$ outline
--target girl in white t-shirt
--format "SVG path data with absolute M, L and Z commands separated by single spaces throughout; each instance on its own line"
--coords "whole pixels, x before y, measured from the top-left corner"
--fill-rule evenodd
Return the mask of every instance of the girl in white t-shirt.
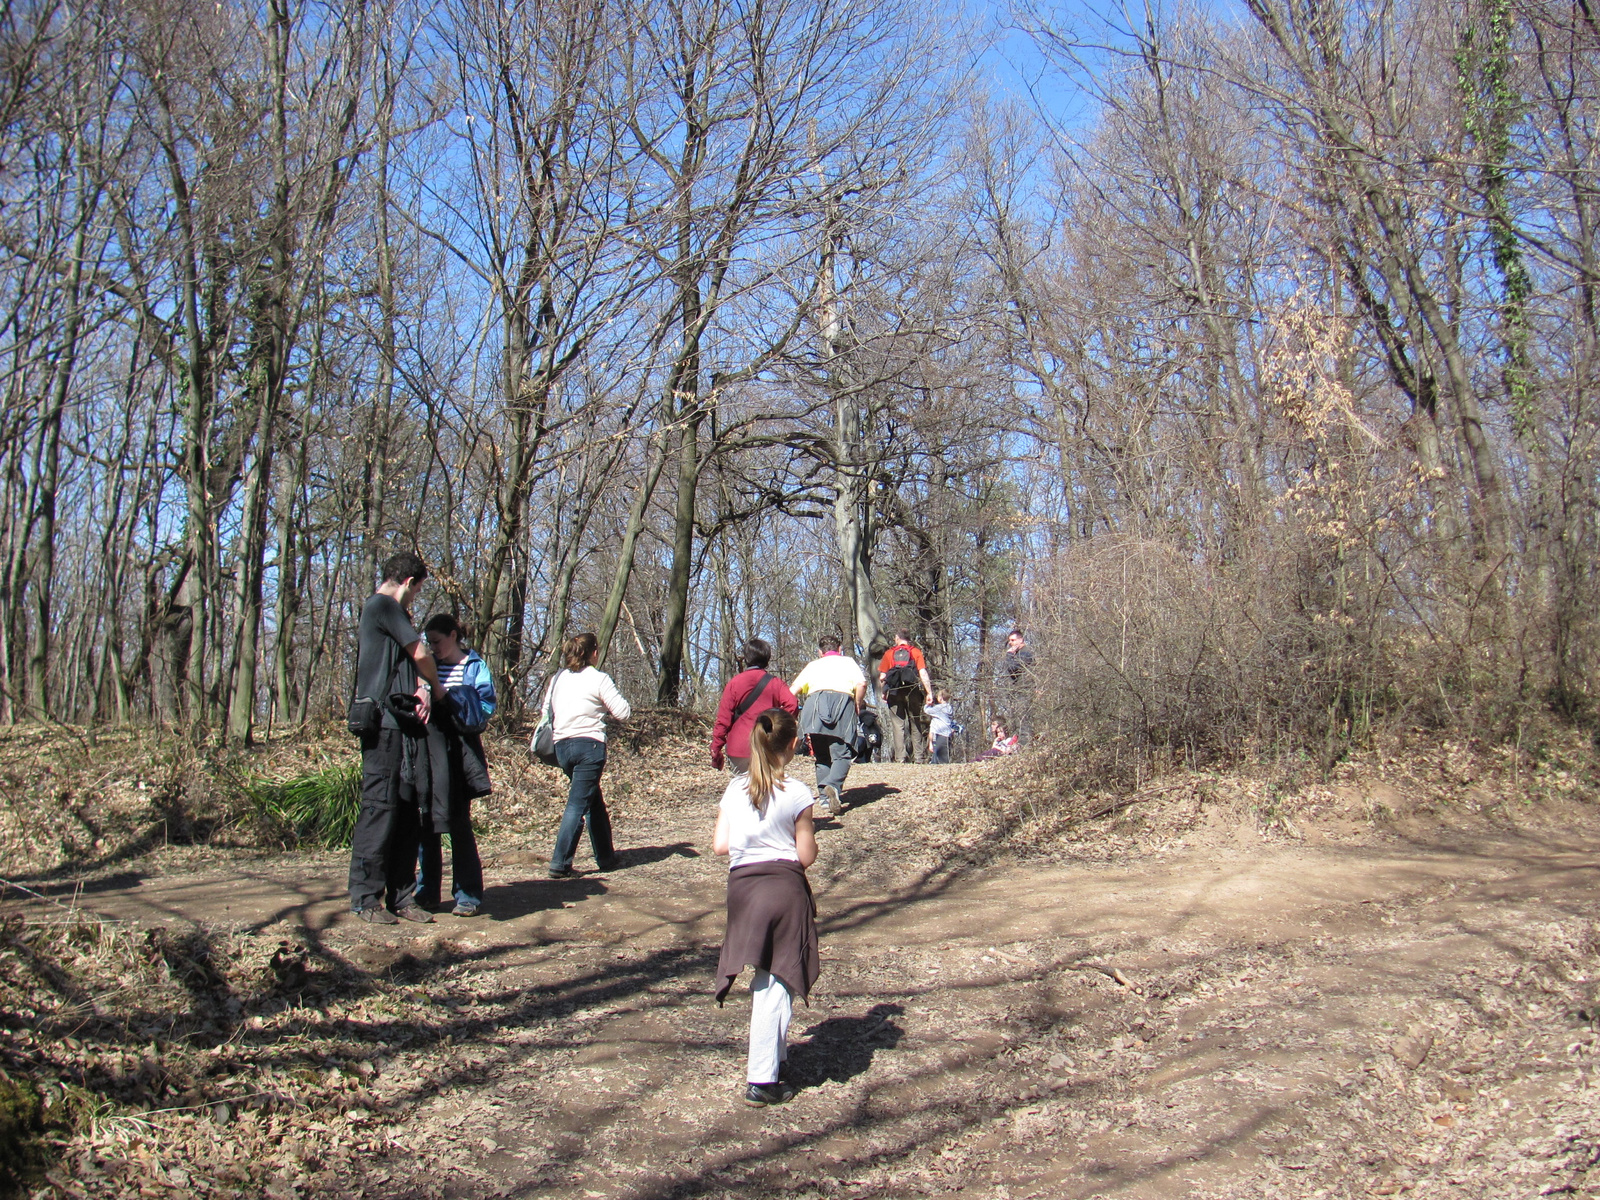
M 794 993 L 806 998 L 819 970 L 813 902 L 805 871 L 817 858 L 811 791 L 785 774 L 795 754 L 798 729 L 796 717 L 780 707 L 761 713 L 752 729 L 749 773 L 735 777 L 724 791 L 712 840 L 715 853 L 730 855 L 726 934 L 718 968 L 720 1004 L 746 965 L 754 966 L 746 1087 L 741 1099 L 754 1107 L 782 1103 L 794 1096 L 794 1087 L 779 1079 L 779 1066 L 784 1061 Z

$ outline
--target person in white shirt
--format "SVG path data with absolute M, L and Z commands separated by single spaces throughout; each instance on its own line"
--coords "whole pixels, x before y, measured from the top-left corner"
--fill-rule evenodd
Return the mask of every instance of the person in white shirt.
M 795 754 L 798 732 L 795 716 L 776 706 L 760 714 L 751 731 L 751 755 L 748 773 L 734 777 L 723 794 L 713 837 L 713 850 L 730 856 L 727 896 L 727 927 L 717 969 L 717 1000 L 720 1005 L 746 966 L 754 967 L 747 1070 L 743 1102 L 756 1107 L 784 1103 L 796 1094 L 792 1085 L 780 1079 L 795 993 L 806 999 L 820 971 L 814 903 L 805 871 L 818 857 L 810 792 L 800 782 L 788 779 L 785 770 Z
M 950 742 L 955 730 L 950 692 L 941 689 L 937 694 L 937 702 L 927 706 L 925 711 L 930 719 L 929 746 L 931 762 L 935 764 L 950 764 Z
M 816 766 L 819 815 L 826 816 L 842 807 L 842 789 L 853 761 L 859 713 L 867 692 L 867 678 L 858 663 L 842 654 L 840 637 L 824 634 L 818 643 L 821 656 L 804 667 L 791 686 L 793 694 L 802 700 L 799 731 L 809 737 Z
M 591 846 L 598 869 L 605 871 L 617 866 L 611 826 L 599 781 L 606 762 L 606 714 L 620 721 L 628 720 L 632 709 L 609 675 L 593 666 L 599 654 L 598 638 L 587 632 L 569 638 L 563 646 L 565 668 L 552 679 L 543 704 L 551 710 L 556 760 L 570 781 L 569 794 L 547 875 L 558 880 L 576 875 L 572 862 L 587 819 Z

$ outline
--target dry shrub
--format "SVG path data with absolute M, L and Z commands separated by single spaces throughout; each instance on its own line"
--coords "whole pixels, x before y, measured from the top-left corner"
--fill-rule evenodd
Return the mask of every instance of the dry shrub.
M 1323 771 L 1381 730 L 1413 726 L 1493 741 L 1522 739 L 1551 719 L 1591 721 L 1590 685 L 1594 581 L 1545 554 L 1491 553 L 1477 535 L 1475 511 L 1453 512 L 1446 472 L 1418 419 L 1388 426 L 1360 410 L 1340 367 L 1344 334 L 1338 320 L 1293 302 L 1278 319 L 1266 361 L 1267 455 L 1282 466 L 1271 494 L 1239 495 L 1228 512 L 1227 554 L 1195 546 L 1191 526 L 1154 527 L 1149 535 L 1095 538 L 1053 558 L 1036 573 L 1032 615 L 1039 675 L 1034 724 L 1091 746 L 1110 746 L 1139 760 L 1178 756 L 1194 761 L 1306 751 Z

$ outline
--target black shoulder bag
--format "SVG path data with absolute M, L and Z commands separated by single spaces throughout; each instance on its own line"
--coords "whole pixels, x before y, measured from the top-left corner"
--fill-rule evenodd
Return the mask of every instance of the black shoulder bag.
M 549 766 L 559 765 L 555 750 L 555 741 L 553 733 L 553 687 L 562 672 L 558 672 L 549 682 L 546 689 L 546 701 L 541 720 L 535 730 L 530 742 L 530 751 L 534 758 Z
M 347 707 L 347 726 L 349 733 L 359 738 L 363 738 L 377 734 L 381 730 L 383 716 L 386 710 L 384 703 L 376 697 L 359 695 L 360 665 L 360 645 L 358 632 L 356 666 L 352 681 L 351 697 Z M 392 650 L 387 653 L 391 656 L 386 676 L 390 685 L 398 668 L 398 661 Z

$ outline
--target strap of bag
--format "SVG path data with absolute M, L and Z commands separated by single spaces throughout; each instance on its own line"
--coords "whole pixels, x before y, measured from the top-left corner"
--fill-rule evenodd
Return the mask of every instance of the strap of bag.
M 767 686 L 776 676 L 770 672 L 766 672 L 756 686 L 736 708 L 733 712 L 730 726 L 738 721 L 748 710 L 765 690 Z
M 553 692 L 556 681 L 566 672 L 563 668 L 550 681 L 546 688 L 545 705 L 542 724 L 553 724 Z
M 396 646 L 390 637 L 385 652 L 388 669 L 386 675 L 386 685 L 383 689 L 383 696 L 367 697 L 382 711 L 388 712 L 387 696 L 394 688 L 394 678 L 398 671 L 401 660 L 404 656 L 404 648 Z M 360 667 L 360 636 L 358 624 L 355 646 L 355 668 L 352 674 L 349 708 L 359 697 Z

